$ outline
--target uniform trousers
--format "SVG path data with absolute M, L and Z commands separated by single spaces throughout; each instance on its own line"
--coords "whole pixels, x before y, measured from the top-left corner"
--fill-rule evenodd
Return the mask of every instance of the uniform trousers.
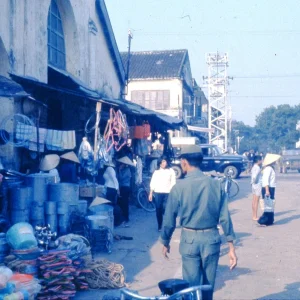
M 202 292 L 202 299 L 209 300 L 213 300 L 213 292 L 220 251 L 221 239 L 217 228 L 206 231 L 199 230 L 195 231 L 191 231 L 183 229 L 181 234 L 180 249 L 180 253 L 182 257 L 182 267 L 183 279 L 189 282 L 190 287 L 200 285 L 211 285 L 213 290 Z

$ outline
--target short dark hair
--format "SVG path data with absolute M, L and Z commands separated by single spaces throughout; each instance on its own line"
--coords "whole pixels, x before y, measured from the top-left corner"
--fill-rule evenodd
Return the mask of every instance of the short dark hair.
M 197 167 L 199 168 L 203 160 L 203 156 L 202 152 L 197 152 L 199 153 L 186 153 L 181 155 L 180 158 L 183 159 L 187 160 L 190 166 Z
M 258 163 L 257 162 L 262 160 L 262 156 L 258 155 L 254 156 L 254 160 L 253 158 L 254 163 Z

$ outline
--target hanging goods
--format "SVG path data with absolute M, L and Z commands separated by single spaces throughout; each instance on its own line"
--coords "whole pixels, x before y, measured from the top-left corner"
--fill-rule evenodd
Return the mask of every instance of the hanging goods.
M 94 170 L 94 159 L 93 150 L 91 146 L 86 137 L 84 137 L 80 146 L 78 154 L 78 158 L 82 167 L 86 169 L 88 173 L 92 173 Z
M 124 114 L 119 110 L 116 112 L 111 107 L 110 112 L 110 117 L 107 123 L 104 133 L 104 138 L 106 142 L 106 151 L 109 152 L 113 147 L 116 151 L 120 151 L 122 147 L 126 145 L 129 132 L 128 123 L 127 125 L 126 115 Z
M 15 146 L 16 147 L 22 147 L 26 146 L 34 134 L 34 132 L 36 129 L 32 120 L 26 116 L 21 114 L 14 114 L 3 119 L 0 126 L 1 141 L 5 144 L 7 143 Z

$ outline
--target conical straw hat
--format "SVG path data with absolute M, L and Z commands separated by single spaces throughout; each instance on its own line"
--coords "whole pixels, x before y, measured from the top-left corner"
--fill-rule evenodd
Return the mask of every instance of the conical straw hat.
M 118 162 L 131 166 L 135 166 L 133 162 L 132 162 L 128 156 L 125 156 L 117 160 Z
M 281 158 L 281 156 L 276 154 L 270 154 L 268 153 L 265 158 L 263 162 L 263 166 L 267 166 L 272 164 Z
M 39 167 L 41 171 L 49 171 L 57 167 L 60 161 L 60 157 L 58 155 L 54 154 L 51 154 L 47 155 L 41 160 L 40 165 Z
M 92 207 L 98 206 L 104 204 L 110 203 L 112 202 L 104 198 L 100 197 L 97 196 L 92 202 L 89 207 L 89 209 L 94 208 Z
M 67 153 L 66 153 L 62 155 L 61 154 L 61 158 L 71 161 L 72 161 L 79 164 L 80 162 L 76 154 L 72 151 Z

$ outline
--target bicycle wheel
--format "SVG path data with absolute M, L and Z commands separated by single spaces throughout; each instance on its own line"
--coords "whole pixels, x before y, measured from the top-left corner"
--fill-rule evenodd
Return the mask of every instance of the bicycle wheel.
M 230 185 L 228 189 L 228 197 L 229 199 L 233 199 L 239 192 L 239 186 L 237 182 L 233 180 L 232 180 Z
M 147 192 L 144 188 L 140 188 L 137 193 L 137 199 L 140 206 L 145 210 L 149 212 L 154 212 L 156 210 L 155 207 L 154 203 L 149 201 L 148 197 L 148 193 Z

